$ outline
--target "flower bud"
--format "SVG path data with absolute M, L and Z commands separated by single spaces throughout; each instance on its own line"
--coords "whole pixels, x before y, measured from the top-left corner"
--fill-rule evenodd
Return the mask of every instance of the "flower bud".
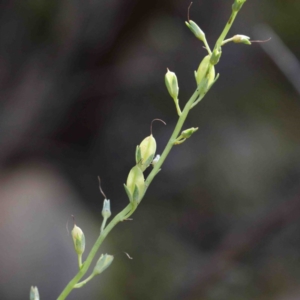
M 250 38 L 250 37 L 243 35 L 235 35 L 234 37 L 233 35 L 232 41 L 235 43 L 242 43 L 247 45 L 251 45 Z
M 187 21 L 189 22 L 186 21 L 185 23 L 187 26 L 198 39 L 204 42 L 205 40 L 205 34 L 196 23 L 191 20 Z
M 31 286 L 30 293 L 30 300 L 38 300 L 40 299 L 38 289 L 37 287 Z
M 126 192 L 131 202 L 135 203 L 133 204 L 138 204 L 143 196 L 145 187 L 143 172 L 142 171 L 138 165 L 135 165 L 130 171 L 128 176 L 126 185 L 124 185 L 125 189 Z
M 110 266 L 114 258 L 114 256 L 106 254 L 101 254 L 101 255 L 95 266 L 93 271 L 93 275 L 96 275 L 101 273 Z
M 175 73 L 168 70 L 167 68 L 167 72 L 165 75 L 165 83 L 168 91 L 170 95 L 174 100 L 178 98 L 179 90 L 177 78 Z
M 136 156 L 136 161 L 141 170 L 144 172 L 146 168 L 150 165 L 154 157 L 156 150 L 157 144 L 156 146 L 156 141 L 152 134 L 151 135 L 145 138 L 138 147 L 137 153 Z M 137 159 L 140 158 L 139 160 Z
M 72 229 L 71 234 L 73 239 L 74 245 L 75 250 L 78 255 L 80 255 L 84 252 L 85 248 L 85 237 L 83 232 L 79 227 L 74 224 L 74 228 Z
M 104 199 L 102 213 L 102 215 L 104 219 L 108 219 L 111 215 L 110 204 L 110 200 L 106 199 Z
M 185 138 L 189 138 L 192 134 L 198 130 L 198 126 L 197 128 L 192 127 L 192 128 L 187 129 L 183 131 L 182 130 L 181 137 L 187 139 Z
M 207 76 L 208 82 L 208 86 L 209 86 L 213 83 L 215 76 L 215 67 L 210 64 L 210 60 L 211 56 L 210 55 L 206 55 L 200 64 L 196 73 L 196 81 L 198 86 L 205 76 Z M 210 68 L 209 71 L 208 70 L 208 68 Z M 208 75 L 207 72 L 207 70 L 208 71 Z

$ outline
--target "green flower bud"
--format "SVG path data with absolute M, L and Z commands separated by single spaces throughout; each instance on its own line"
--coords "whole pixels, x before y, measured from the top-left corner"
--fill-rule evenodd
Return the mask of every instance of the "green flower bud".
M 143 196 L 145 188 L 144 177 L 143 173 L 139 166 L 135 165 L 130 171 L 128 176 L 126 185 L 124 185 L 127 194 L 131 202 L 135 203 L 133 204 L 138 204 Z
M 247 45 L 251 45 L 250 38 L 250 37 L 243 35 L 235 35 L 234 37 L 233 35 L 232 41 L 235 43 L 242 43 Z
M 38 289 L 37 287 L 31 286 L 30 293 L 30 300 L 38 300 L 40 299 Z
M 205 34 L 196 23 L 191 20 L 187 21 L 189 22 L 186 21 L 185 23 L 187 26 L 198 39 L 204 42 L 205 40 Z
M 156 150 L 157 144 L 156 146 L 156 141 L 152 134 L 151 135 L 145 138 L 137 148 L 136 161 L 141 170 L 144 172 L 146 168 L 150 165 L 154 157 Z
M 192 134 L 198 130 L 198 126 L 197 128 L 192 127 L 192 128 L 187 129 L 183 131 L 182 130 L 181 137 L 187 139 L 185 138 L 189 138 Z
M 102 215 L 104 219 L 108 219 L 111 215 L 110 204 L 110 200 L 106 199 L 104 199 L 102 213 Z
M 114 256 L 106 254 L 101 254 L 101 255 L 95 266 L 93 271 L 93 275 L 96 275 L 101 273 L 110 266 L 114 258 Z
M 165 83 L 168 91 L 170 95 L 174 100 L 178 98 L 179 90 L 177 78 L 175 73 L 168 70 L 167 68 L 167 72 L 165 75 Z
M 83 232 L 79 227 L 74 224 L 74 228 L 72 230 L 71 234 L 73 239 L 74 245 L 75 250 L 78 255 L 80 255 L 84 252 L 85 248 L 85 237 Z
M 196 73 L 196 81 L 198 86 L 205 76 L 207 76 L 208 82 L 208 87 L 213 83 L 215 76 L 215 67 L 210 64 L 210 60 L 211 56 L 210 55 L 206 55 L 200 64 Z M 208 68 L 210 68 L 209 71 L 208 70 Z M 208 71 L 208 75 L 207 72 Z
M 186 141 L 189 137 L 191 137 L 192 134 L 198 130 L 198 128 L 196 128 L 192 127 L 192 128 L 187 129 L 183 131 L 182 131 L 181 135 L 177 138 L 176 139 L 174 143 L 174 145 L 179 145 Z

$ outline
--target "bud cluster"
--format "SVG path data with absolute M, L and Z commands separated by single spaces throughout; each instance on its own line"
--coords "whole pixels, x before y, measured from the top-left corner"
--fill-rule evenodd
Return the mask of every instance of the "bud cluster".
M 152 125 L 154 121 L 161 121 L 165 125 L 167 124 L 160 119 L 154 119 L 151 123 L 151 134 L 144 139 L 136 148 L 135 156 L 136 164 L 130 171 L 127 180 L 126 184 L 123 185 L 130 201 L 135 208 L 138 205 L 142 199 L 146 190 L 145 180 L 143 172 L 152 164 L 153 167 L 159 160 L 160 156 L 159 154 L 154 158 L 156 151 L 157 146 L 156 141 L 152 134 Z

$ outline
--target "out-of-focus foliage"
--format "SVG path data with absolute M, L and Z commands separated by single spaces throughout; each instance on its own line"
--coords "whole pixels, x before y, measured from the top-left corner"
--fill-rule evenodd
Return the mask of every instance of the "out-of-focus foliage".
M 180 104 L 185 103 L 195 88 L 194 72 L 206 53 L 201 44 L 189 31 L 184 23 L 189 2 L 176 0 L 152 1 L 57 1 L 33 0 L 20 2 L 7 0 L 0 3 L 0 155 L 1 171 L 0 238 L 1 268 L 0 299 L 26 299 L 31 285 L 38 287 L 41 299 L 54 299 L 76 272 L 77 259 L 72 246 L 72 240 L 65 227 L 70 215 L 75 214 L 77 223 L 85 232 L 87 253 L 98 234 L 102 219 L 101 212 L 103 199 L 98 190 L 97 174 L 101 176 L 103 188 L 111 203 L 112 214 L 117 213 L 128 201 L 122 186 L 135 160 L 135 148 L 149 132 L 151 120 L 159 117 L 168 123 L 166 127 L 154 125 L 153 132 L 157 142 L 157 154 L 161 153 L 178 117 L 164 84 L 166 68 L 176 72 L 180 90 Z M 131 221 L 119 224 L 105 242 L 101 253 L 112 253 L 116 259 L 111 267 L 84 287 L 71 293 L 70 299 L 175 299 L 200 300 L 300 299 L 300 237 L 300 96 L 260 46 L 255 43 L 251 46 L 232 44 L 226 45 L 216 71 L 221 77 L 202 102 L 191 113 L 185 128 L 199 127 L 198 131 L 187 141 L 173 150 Z M 243 34 L 255 39 L 254 31 L 259 24 L 268 23 L 299 60 L 299 21 L 300 2 L 289 0 L 247 0 L 229 35 Z M 194 2 L 190 16 L 203 29 L 210 44 L 216 40 L 230 13 L 232 1 L 203 0 Z M 129 253 L 133 260 L 127 258 L 124 251 Z

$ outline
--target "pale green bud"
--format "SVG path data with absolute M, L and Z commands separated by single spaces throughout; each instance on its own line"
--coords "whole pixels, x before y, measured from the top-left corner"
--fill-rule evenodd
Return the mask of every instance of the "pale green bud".
M 154 157 L 156 150 L 157 144 L 156 146 L 156 141 L 152 134 L 151 135 L 145 138 L 138 147 L 136 153 L 136 161 L 141 170 L 144 171 L 151 163 Z
M 177 78 L 175 73 L 168 70 L 167 68 L 167 72 L 165 75 L 165 83 L 168 91 L 170 95 L 173 99 L 177 99 L 178 98 L 179 90 Z
M 208 82 L 208 86 L 209 86 L 213 83 L 215 76 L 215 67 L 210 64 L 210 60 L 211 56 L 210 55 L 206 55 L 200 64 L 196 73 L 196 81 L 198 86 L 205 76 L 207 76 Z M 209 71 L 208 70 L 208 68 L 210 68 Z M 207 72 L 207 70 L 208 71 L 208 75 Z
M 110 200 L 106 199 L 104 199 L 102 213 L 102 215 L 104 219 L 108 219 L 111 215 L 110 204 Z
M 71 232 L 72 238 L 74 243 L 74 247 L 77 254 L 80 255 L 84 252 L 85 248 L 85 237 L 83 232 L 79 227 L 74 224 L 74 227 Z
M 135 165 L 130 171 L 128 176 L 126 185 L 124 185 L 127 194 L 131 202 L 135 204 L 138 204 L 143 196 L 145 188 L 144 177 L 143 173 L 139 166 Z
M 205 34 L 195 22 L 191 20 L 187 21 L 185 23 L 187 26 L 198 39 L 204 42 L 205 40 Z
M 192 134 L 198 130 L 198 128 L 196 128 L 192 127 L 192 128 L 187 129 L 183 131 L 182 132 L 180 136 L 175 140 L 174 145 L 179 145 L 186 141 L 189 137 L 191 137 Z
M 30 293 L 30 300 L 38 300 L 40 299 L 38 289 L 37 287 L 31 286 Z
M 102 272 L 110 266 L 114 258 L 114 256 L 106 254 L 101 254 L 101 255 L 94 268 L 93 273 L 95 275 L 102 273 Z
M 233 35 L 232 41 L 235 43 L 242 43 L 247 45 L 251 45 L 250 38 L 250 37 L 243 35 L 235 35 L 234 37 Z
M 189 138 L 192 134 L 198 130 L 198 126 L 197 128 L 192 127 L 192 128 L 187 129 L 183 131 L 182 130 L 181 137 L 184 138 Z

